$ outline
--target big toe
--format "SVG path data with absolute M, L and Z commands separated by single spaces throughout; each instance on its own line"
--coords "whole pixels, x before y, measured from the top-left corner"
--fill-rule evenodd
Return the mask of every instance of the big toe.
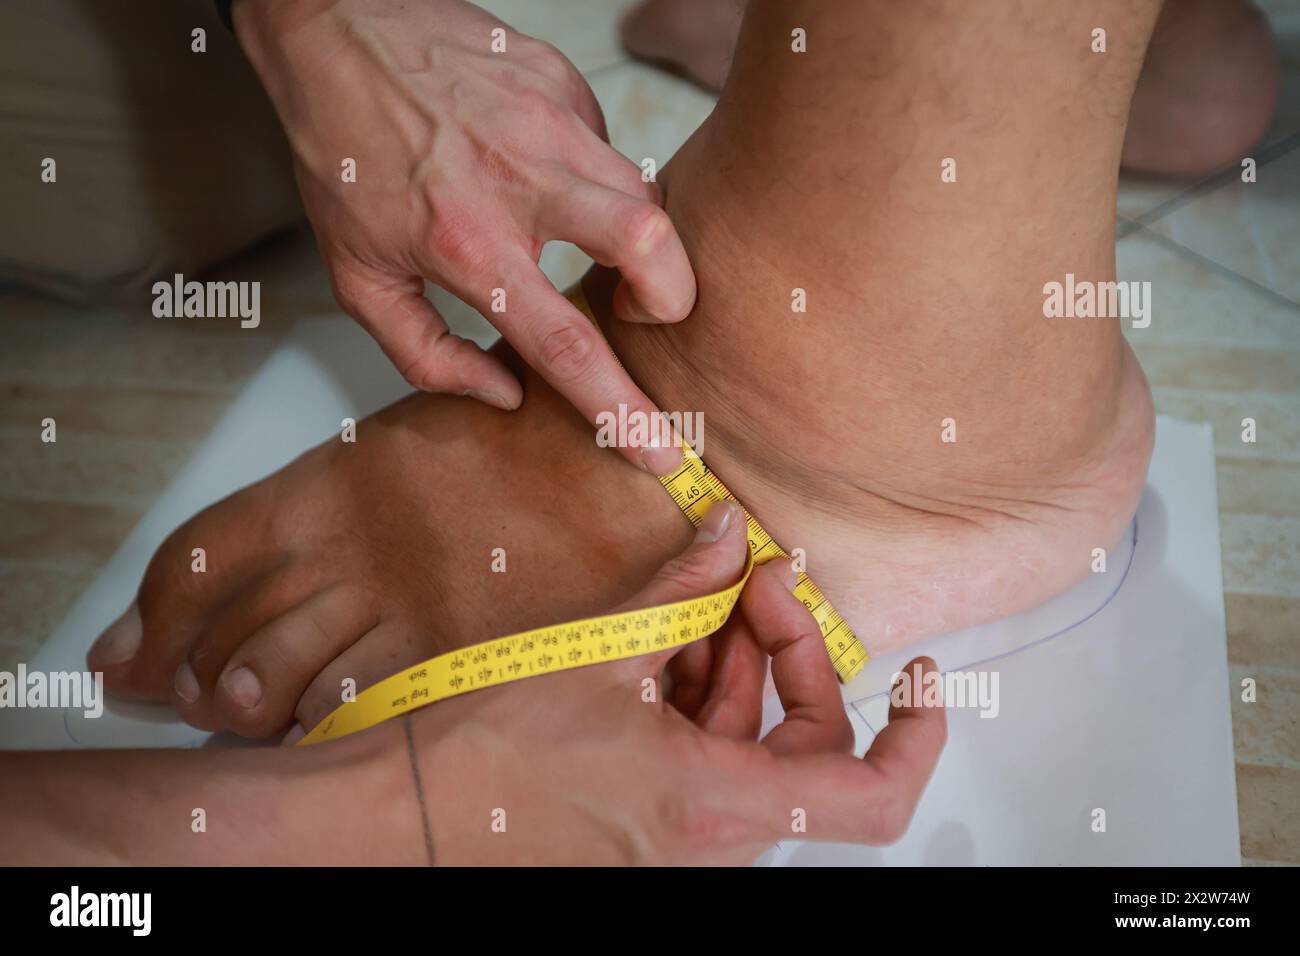
M 97 638 L 87 655 L 88 666 L 93 671 L 102 671 L 108 673 L 119 674 L 125 670 L 138 653 L 142 643 L 143 627 L 138 601 L 134 599 L 125 612 Z

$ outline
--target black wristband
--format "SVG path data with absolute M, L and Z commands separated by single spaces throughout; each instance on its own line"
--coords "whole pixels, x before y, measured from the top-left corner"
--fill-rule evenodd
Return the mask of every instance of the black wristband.
M 218 16 L 227 29 L 233 34 L 234 28 L 231 10 L 233 2 L 233 0 L 215 0 L 215 4 Z

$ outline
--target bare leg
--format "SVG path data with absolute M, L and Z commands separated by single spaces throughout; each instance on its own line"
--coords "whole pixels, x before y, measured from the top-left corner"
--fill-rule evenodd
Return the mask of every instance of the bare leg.
M 697 312 L 673 329 L 604 324 L 618 354 L 662 408 L 704 412 L 708 460 L 785 546 L 806 549 L 810 571 L 874 652 L 1037 605 L 1087 574 L 1092 548 L 1110 546 L 1130 519 L 1142 487 L 1154 429 L 1148 390 L 1115 319 L 1044 319 L 1045 282 L 1112 279 L 1116 177 L 1128 108 L 1158 3 L 1111 2 L 1084 13 L 1073 5 L 969 4 L 833 4 L 761 0 L 749 8 L 734 68 L 717 110 L 663 173 L 671 209 L 699 276 Z M 191 521 L 160 549 L 140 590 L 144 648 L 106 670 L 112 689 L 174 703 L 194 723 L 258 734 L 314 722 L 335 705 L 343 676 L 366 684 L 443 649 L 612 606 L 685 542 L 687 526 L 655 481 L 594 446 L 589 428 L 531 375 L 523 408 L 511 415 L 436 396 L 414 396 L 362 424 L 357 445 L 330 444 Z M 210 570 L 200 583 L 188 570 L 191 547 L 206 546 Z M 596 273 L 590 287 L 597 312 L 606 312 L 609 276 Z M 1092 54 L 1088 35 L 1098 22 L 1109 31 L 1108 53 Z M 509 573 L 490 573 L 492 548 L 507 550 Z M 808 53 L 791 52 L 791 29 L 807 30 Z M 808 312 L 791 312 L 792 290 L 806 290 Z M 119 654 L 132 645 L 127 624 L 113 633 Z M 956 160 L 956 182 L 940 177 L 944 159 Z M 946 418 L 954 421 L 956 442 L 942 441 Z
M 670 207 L 701 281 L 696 314 L 677 327 L 650 330 L 610 324 L 607 332 L 635 378 L 660 377 L 653 396 L 666 408 L 705 407 L 711 460 L 745 502 L 772 519 L 777 538 L 808 549 L 817 576 L 873 650 L 971 624 L 1039 603 L 1084 575 L 1092 548 L 1113 544 L 1138 501 L 1152 437 L 1149 391 L 1115 319 L 1044 319 L 1044 284 L 1065 279 L 1114 280 L 1114 197 L 1128 105 L 1158 4 L 1034 7 L 1036 23 L 1016 4 L 911 4 L 776 4 L 756 0 L 749 8 L 734 67 L 717 109 L 663 174 Z M 1107 26 L 1108 53 L 1092 54 L 1087 38 L 1097 23 Z M 806 29 L 809 53 L 790 53 L 791 30 Z M 808 313 L 790 311 L 795 289 L 807 290 Z M 940 177 L 944 159 L 956 161 L 956 182 Z M 955 423 L 956 442 L 942 441 L 943 421 Z
M 1160 16 L 1134 100 L 1122 158 L 1126 168 L 1165 174 L 1193 174 L 1215 170 L 1238 161 L 1266 130 L 1279 94 L 1279 69 L 1266 18 L 1249 0 L 1167 0 Z M 739 29 L 744 0 L 647 0 L 627 16 L 622 27 L 623 43 L 633 55 L 678 71 L 707 88 L 719 91 L 726 78 Z
M 422 831 L 421 807 L 399 721 L 330 746 L 298 749 L 259 748 L 146 751 L 75 751 L 0 753 L 0 819 L 6 836 L 0 847 L 0 865 L 423 865 L 428 861 Z M 202 828 L 196 828 L 196 810 L 202 810 Z

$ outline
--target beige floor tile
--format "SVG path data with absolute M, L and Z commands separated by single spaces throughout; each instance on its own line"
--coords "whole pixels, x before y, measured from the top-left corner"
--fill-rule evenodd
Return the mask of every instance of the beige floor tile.
M 1229 660 L 1233 665 L 1262 667 L 1273 669 L 1289 669 L 1292 673 L 1300 672 L 1300 599 L 1286 597 L 1228 592 L 1225 596 L 1228 638 Z
M 1300 672 L 1273 671 L 1250 665 L 1230 667 L 1230 676 L 1235 757 L 1238 763 L 1271 765 L 1300 771 Z M 1246 678 L 1255 681 L 1255 701 L 1248 703 L 1242 701 L 1242 683 Z
M 152 438 L 169 441 L 198 442 L 211 430 L 228 404 L 227 396 L 146 388 L 124 389 L 112 386 L 92 385 L 62 388 L 36 384 L 0 385 L 0 425 L 21 429 L 39 428 L 45 418 L 53 418 L 60 432 L 77 432 Z
M 1228 513 L 1220 516 L 1221 545 L 1223 556 L 1223 577 L 1225 591 L 1300 598 L 1300 517 L 1280 518 L 1272 516 L 1246 515 Z
M 1126 237 L 1116 245 L 1118 276 L 1125 281 L 1151 281 L 1152 315 L 1150 327 L 1136 330 L 1124 322 L 1124 334 L 1136 348 L 1168 344 L 1180 347 L 1199 345 L 1229 348 L 1300 351 L 1300 310 L 1179 252 L 1154 235 L 1140 231 Z
M 1262 861 L 1300 863 L 1300 770 L 1237 763 L 1238 798 L 1243 856 Z
M 1193 388 L 1156 387 L 1152 389 L 1157 412 L 1191 421 L 1209 422 L 1214 428 L 1216 456 L 1288 462 L 1300 462 L 1300 418 L 1295 414 L 1296 402 L 1294 396 L 1263 393 L 1240 393 L 1214 392 Z M 1243 441 L 1243 419 L 1255 419 L 1256 441 L 1252 443 Z
M 1217 483 L 1220 512 L 1289 517 L 1300 516 L 1300 464 L 1242 459 L 1220 458 L 1217 463 Z
M 49 565 L 64 565 L 97 568 L 110 557 L 143 514 L 142 510 L 94 504 L 80 504 L 64 501 L 40 501 L 0 498 L 0 561 L 20 562 L 29 561 Z
M 105 385 L 216 392 L 232 396 L 272 351 L 280 336 L 268 329 L 217 331 L 210 324 L 229 320 L 183 319 L 124 319 L 120 313 L 80 314 L 54 320 L 15 312 L 9 308 L 13 295 L 0 295 L 0 332 L 6 345 L 0 352 L 0 384 L 18 383 L 56 387 L 101 386 Z
M 57 443 L 41 443 L 37 429 L 22 429 L 0 426 L 0 496 L 20 500 L 53 500 L 143 510 L 148 508 L 196 448 L 201 436 L 190 442 L 182 443 L 60 430 Z
M 1149 382 L 1154 387 L 1175 387 L 1190 385 L 1206 391 L 1259 392 L 1287 395 L 1300 395 L 1300 351 L 1291 351 L 1219 347 L 1200 344 L 1185 345 L 1172 341 L 1136 343 L 1134 348 Z
M 0 617 L 0 669 L 12 670 L 12 665 L 30 658 L 63 618 L 71 604 L 94 577 L 96 570 L 89 567 L 48 566 L 31 561 L 16 562 L 0 561 L 0 606 L 6 610 Z

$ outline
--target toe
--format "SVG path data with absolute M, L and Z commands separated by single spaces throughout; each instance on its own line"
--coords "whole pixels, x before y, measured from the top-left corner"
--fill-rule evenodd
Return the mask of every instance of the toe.
M 128 608 L 93 644 L 87 656 L 88 667 L 92 672 L 121 668 L 129 663 L 137 654 L 142 643 L 143 629 L 138 601 L 133 600 Z
M 215 684 L 212 710 L 221 725 L 245 736 L 262 737 L 283 732 L 292 724 L 302 696 L 324 670 L 379 624 L 376 602 L 365 589 L 346 584 L 328 588 L 310 597 L 258 629 L 227 660 Z
M 259 539 L 248 532 L 248 520 L 257 520 L 249 497 L 240 494 L 200 513 L 168 537 L 152 557 L 132 608 L 97 640 L 87 659 L 92 670 L 103 671 L 106 689 L 115 696 L 162 703 L 172 699 L 176 671 L 218 608 L 269 568 L 276 559 L 263 547 L 248 544 Z
M 384 621 L 361 637 L 354 645 L 323 668 L 302 694 L 293 713 L 301 727 L 309 731 L 343 703 L 345 691 L 352 690 L 357 694 L 383 679 L 435 656 L 438 652 L 426 636 L 419 637 L 420 631 L 403 621 L 395 619 Z
M 263 574 L 226 599 L 220 607 L 208 612 L 200 634 L 192 640 L 183 657 L 173 668 L 171 703 L 187 723 L 205 730 L 236 730 L 218 703 L 222 677 L 233 668 L 230 663 L 246 644 L 264 628 L 322 589 L 321 574 L 310 562 L 287 560 Z M 247 674 L 235 681 L 241 700 L 247 700 L 254 690 Z M 253 675 L 259 685 L 280 678 L 278 674 Z

